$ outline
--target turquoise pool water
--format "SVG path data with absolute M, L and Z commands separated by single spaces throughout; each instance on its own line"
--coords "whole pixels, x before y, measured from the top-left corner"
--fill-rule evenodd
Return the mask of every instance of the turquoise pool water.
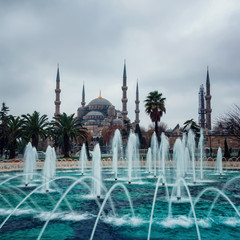
M 106 195 L 103 190 L 100 199 L 95 198 L 86 186 L 80 183 L 73 187 L 66 197 L 67 201 L 63 201 L 51 216 L 51 212 L 62 195 L 74 181 L 68 177 L 79 179 L 83 177 L 78 170 L 57 171 L 56 178 L 61 177 L 54 182 L 56 186 L 51 183 L 50 192 L 46 193 L 39 189 L 19 207 L 0 229 L 0 239 L 37 239 L 46 221 L 51 218 L 43 234 L 41 239 L 89 239 L 91 234 L 101 205 Z M 119 173 L 118 182 L 123 184 L 128 190 L 132 203 L 135 216 L 133 216 L 128 199 L 122 187 L 118 186 L 111 194 L 112 206 L 108 200 L 97 226 L 93 239 L 102 239 L 106 240 L 115 239 L 148 239 L 149 224 L 157 179 L 141 170 L 141 179 L 134 179 L 131 185 L 127 184 L 126 170 L 122 169 Z M 198 239 L 196 228 L 193 216 L 188 217 L 191 206 L 186 191 L 182 190 L 182 198 L 178 202 L 174 196 L 172 207 L 172 218 L 169 217 L 169 201 L 166 195 L 166 188 L 160 184 L 157 195 L 151 230 L 151 239 Z M 240 218 L 225 197 L 218 198 L 209 217 L 209 209 L 218 193 L 210 189 L 200 199 L 194 208 L 196 213 L 201 239 L 240 239 Z M 210 171 L 205 171 L 204 180 L 192 185 L 190 177 L 186 179 L 193 202 L 201 191 L 210 187 L 222 190 L 229 180 L 233 179 L 223 191 L 238 210 L 240 205 L 240 181 L 237 177 L 240 173 L 227 171 L 221 177 Z M 24 198 L 41 184 L 41 176 L 36 176 L 33 182 L 26 188 L 23 183 L 23 175 L 4 183 L 0 187 L 0 221 L 1 223 Z M 108 168 L 102 171 L 105 187 L 109 190 L 115 183 L 113 173 Z M 175 180 L 171 178 L 172 173 L 169 169 L 167 178 L 169 192 L 171 196 Z M 1 182 L 20 173 L 1 173 L 0 178 Z M 84 182 L 91 188 L 92 182 L 91 178 L 86 178 Z M 84 176 L 92 176 L 89 169 Z

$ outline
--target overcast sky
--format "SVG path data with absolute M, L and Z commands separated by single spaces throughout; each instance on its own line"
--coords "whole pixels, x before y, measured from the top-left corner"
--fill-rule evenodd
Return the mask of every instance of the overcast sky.
M 110 101 L 117 109 L 121 110 L 123 64 L 125 58 L 127 62 L 128 106 L 129 118 L 134 121 L 136 82 L 138 78 L 140 97 L 140 125 L 147 128 L 151 122 L 149 118 L 144 111 L 144 100 L 150 91 L 158 90 L 166 99 L 166 113 L 161 119 L 172 129 L 178 123 L 182 126 L 185 121 L 192 118 L 198 122 L 198 92 L 201 84 L 205 84 L 207 64 L 209 66 L 212 98 L 212 119 L 227 111 L 232 104 L 239 104 L 240 96 L 240 0 L 195 0 L 171 0 L 167 1 L 153 0 L 94 0 L 50 0 L 34 1 L 14 0 L 8 1 L 0 0 L 0 103 L 5 102 L 10 109 L 10 114 L 17 116 L 28 113 L 32 114 L 36 110 L 52 119 L 55 109 L 54 103 L 55 95 L 57 64 L 60 63 L 61 93 L 61 111 L 68 114 L 75 113 L 80 105 L 83 81 L 85 83 L 86 99 L 87 103 L 98 96 L 101 89 L 102 96 Z

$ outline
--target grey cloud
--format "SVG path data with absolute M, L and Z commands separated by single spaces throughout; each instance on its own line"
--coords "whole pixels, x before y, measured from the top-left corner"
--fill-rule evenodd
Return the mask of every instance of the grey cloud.
M 0 26 L 1 30 L 0 45 L 0 101 L 5 101 L 10 108 L 12 114 L 18 115 L 36 110 L 47 113 L 51 118 L 54 112 L 54 94 L 57 62 L 60 64 L 61 85 L 62 89 L 61 98 L 62 103 L 61 110 L 70 113 L 76 112 L 81 102 L 81 93 L 83 81 L 85 82 L 87 103 L 98 95 L 100 89 L 104 97 L 109 99 L 117 108 L 121 109 L 121 94 L 123 59 L 127 58 L 128 90 L 129 103 L 128 108 L 130 119 L 134 121 L 135 95 L 136 80 L 139 79 L 141 107 L 140 112 L 141 124 L 147 127 L 151 122 L 144 112 L 144 105 L 143 101 L 149 91 L 158 90 L 167 98 L 167 113 L 162 120 L 172 127 L 190 118 L 197 120 L 198 91 L 200 84 L 205 83 L 206 75 L 206 65 L 210 66 L 210 77 L 212 85 L 212 94 L 213 116 L 217 115 L 233 101 L 238 104 L 240 95 L 229 87 L 225 96 L 221 97 L 222 87 L 226 82 L 232 86 L 239 86 L 239 42 L 240 34 L 238 30 L 240 4 L 236 1 L 159 1 L 155 0 L 147 1 L 110 1 L 106 0 L 102 1 L 28 1 L 0 1 Z

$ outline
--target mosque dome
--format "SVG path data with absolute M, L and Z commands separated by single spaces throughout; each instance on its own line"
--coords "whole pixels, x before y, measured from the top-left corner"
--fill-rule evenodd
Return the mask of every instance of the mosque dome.
M 87 118 L 88 116 L 91 117 L 89 116 L 94 117 L 104 117 L 104 116 L 101 112 L 97 111 L 91 111 L 87 113 L 86 116 Z
M 98 106 L 111 106 L 112 105 L 107 99 L 103 98 L 95 98 L 97 99 L 93 99 L 88 105 L 89 106 L 95 106 L 93 105 Z

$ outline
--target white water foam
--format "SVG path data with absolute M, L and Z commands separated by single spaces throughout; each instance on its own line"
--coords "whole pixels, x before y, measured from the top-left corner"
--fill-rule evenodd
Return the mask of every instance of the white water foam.
M 93 200 L 97 199 L 96 195 L 92 194 L 86 194 L 88 195 L 79 196 L 83 199 Z M 104 198 L 103 194 L 102 196 L 101 194 L 100 199 Z
M 35 194 L 46 194 L 50 193 L 59 192 L 55 189 L 48 189 L 48 192 L 46 192 L 46 190 L 42 188 L 42 189 L 37 190 L 39 191 L 35 191 Z
M 233 217 L 228 217 L 230 218 L 224 218 L 222 221 L 223 224 L 228 226 L 235 227 L 239 227 L 240 225 L 240 220 L 237 216 L 237 218 Z
M 187 197 L 181 197 L 181 199 L 179 200 L 175 197 L 173 197 L 172 202 L 177 204 L 180 203 L 186 203 L 190 202 L 189 198 Z
M 93 218 L 97 217 L 96 216 L 92 214 L 84 213 L 80 213 L 82 214 L 75 212 L 63 212 L 53 213 L 51 216 L 51 212 L 43 212 L 36 216 L 36 217 L 43 221 L 47 221 L 49 218 L 49 216 L 51 220 L 55 219 L 59 219 L 65 221 L 81 221 Z
M 135 217 L 131 217 L 128 215 L 127 215 L 120 217 L 108 216 L 103 218 L 103 221 L 106 223 L 111 224 L 117 226 L 129 225 L 134 226 L 139 226 L 145 223 L 147 221 L 142 220 L 141 218 Z
M 164 226 L 166 228 L 174 228 L 179 227 L 190 228 L 193 224 L 193 223 L 192 219 L 188 218 L 185 216 L 180 216 L 176 218 L 167 218 L 160 222 L 160 225 Z
M 187 216 L 178 216 L 180 217 L 172 218 L 167 218 L 160 222 L 157 223 L 167 228 L 178 228 L 176 227 L 190 228 L 194 226 L 195 224 L 194 219 L 186 217 Z M 197 221 L 199 226 L 203 228 L 209 228 L 213 225 L 212 224 L 210 219 L 199 219 L 201 220 Z
M 13 215 L 17 216 L 22 215 L 32 214 L 36 212 L 35 211 L 31 209 L 17 209 L 14 213 Z M 0 215 L 8 215 L 12 213 L 13 209 L 0 209 Z
M 211 219 L 199 219 L 201 220 L 197 221 L 199 226 L 203 228 L 211 228 L 212 227 L 212 223 Z

